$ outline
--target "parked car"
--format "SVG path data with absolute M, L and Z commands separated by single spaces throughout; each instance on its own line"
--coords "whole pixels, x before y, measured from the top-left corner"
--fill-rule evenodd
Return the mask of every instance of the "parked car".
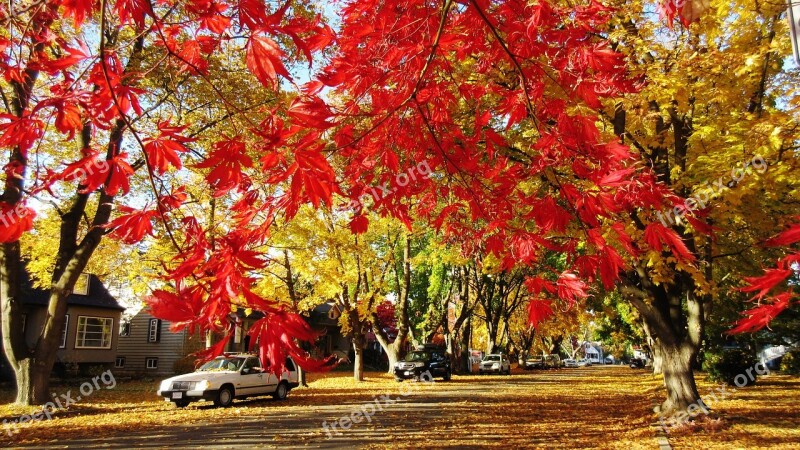
M 560 357 L 556 354 L 549 354 L 551 355 L 546 355 L 543 359 L 544 364 L 545 368 L 552 369 L 556 369 L 561 367 L 561 361 Z
M 634 369 L 639 368 L 644 368 L 645 366 L 645 361 L 641 359 L 634 359 L 630 361 L 629 367 Z
M 396 363 L 393 370 L 395 378 L 398 382 L 408 379 L 414 379 L 418 380 L 423 379 L 427 372 L 431 378 L 439 377 L 448 382 L 452 376 L 452 370 L 449 358 L 443 348 L 436 346 L 426 345 L 408 353 L 404 359 Z
M 546 367 L 545 362 L 543 358 L 533 358 L 525 361 L 523 365 L 523 369 L 528 370 L 545 369 Z
M 575 359 L 569 358 L 563 360 L 563 366 L 566 367 L 579 367 L 578 363 Z
M 232 354 L 218 357 L 204 364 L 195 372 L 166 379 L 162 381 L 157 393 L 178 407 L 186 407 L 192 402 L 205 400 L 214 402 L 216 406 L 227 407 L 231 405 L 234 399 L 241 399 L 254 396 L 270 395 L 277 400 L 284 400 L 291 389 L 298 386 L 298 375 L 294 362 L 288 358 L 285 363 L 285 370 L 279 378 L 262 365 L 258 356 L 249 354 Z
M 592 361 L 586 358 L 582 358 L 577 361 L 578 366 L 581 367 L 592 366 Z
M 510 361 L 507 355 L 503 354 L 488 354 L 481 362 L 479 368 L 479 374 L 490 373 L 494 373 L 510 375 L 511 371 Z

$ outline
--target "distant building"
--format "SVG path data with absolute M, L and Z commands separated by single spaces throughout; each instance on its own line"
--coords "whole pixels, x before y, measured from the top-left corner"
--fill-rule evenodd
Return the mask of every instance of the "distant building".
M 176 332 L 170 330 L 171 323 L 154 317 L 144 308 L 132 318 L 121 325 L 119 332 L 119 342 L 114 363 L 114 374 L 130 376 L 165 376 L 180 372 L 188 372 L 194 367 L 194 359 L 188 355 L 203 348 L 205 342 L 198 335 L 192 336 L 186 329 Z
M 341 328 L 339 324 L 339 318 L 341 313 L 337 305 L 332 302 L 328 302 L 314 308 L 307 319 L 308 322 L 311 327 L 322 334 L 314 344 L 319 357 L 326 357 L 335 353 L 338 357 L 348 359 L 352 349 L 351 341 L 341 333 Z
M 594 364 L 605 364 L 605 356 L 602 347 L 599 343 L 595 343 L 587 341 L 583 343 L 583 350 L 586 358 Z

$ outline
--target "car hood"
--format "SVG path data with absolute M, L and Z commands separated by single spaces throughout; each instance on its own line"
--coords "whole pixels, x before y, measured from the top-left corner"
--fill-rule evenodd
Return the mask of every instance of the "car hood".
M 178 381 L 199 381 L 218 378 L 226 376 L 233 375 L 239 373 L 235 371 L 203 371 L 201 372 L 195 372 L 177 376 L 168 379 L 163 381 L 175 382 Z

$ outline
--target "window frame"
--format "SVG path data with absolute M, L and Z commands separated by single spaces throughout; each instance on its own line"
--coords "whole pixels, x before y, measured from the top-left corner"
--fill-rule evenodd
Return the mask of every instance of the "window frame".
M 63 327 L 62 332 L 61 340 L 59 344 L 59 349 L 66 349 L 68 336 L 69 324 L 70 315 L 69 314 L 65 314 L 65 322 Z
M 88 350 L 107 350 L 112 349 L 114 323 L 114 319 L 110 317 L 84 316 L 79 315 L 76 328 L 75 349 Z M 81 333 L 81 319 L 94 319 L 111 322 L 108 328 L 108 341 L 107 346 L 94 346 L 80 345 Z M 84 344 L 86 340 L 86 332 L 84 329 L 83 334 Z M 102 335 L 101 337 L 101 343 L 103 340 Z
M 76 281 L 75 285 L 72 291 L 72 294 L 85 296 L 89 295 L 90 275 L 85 273 L 80 275 L 78 281 Z
M 148 370 L 153 370 L 158 369 L 158 357 L 146 357 L 145 360 L 145 368 Z M 151 361 L 155 363 L 153 367 L 149 366 Z
M 116 356 L 115 358 L 115 362 L 114 367 L 117 368 L 124 368 L 125 366 L 126 361 L 126 357 L 122 356 Z M 121 364 L 118 363 L 121 361 Z
M 131 322 L 129 321 L 123 321 L 120 327 L 120 332 L 119 336 L 126 337 L 130 336 L 131 326 Z
M 159 343 L 161 334 L 161 320 L 156 318 L 149 319 L 148 328 L 147 343 Z

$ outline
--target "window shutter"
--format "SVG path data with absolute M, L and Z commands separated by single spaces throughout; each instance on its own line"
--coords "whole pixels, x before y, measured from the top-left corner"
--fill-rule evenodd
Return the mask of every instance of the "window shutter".
M 155 342 L 160 342 L 162 325 L 162 321 L 161 319 L 157 319 L 157 325 L 156 338 Z

